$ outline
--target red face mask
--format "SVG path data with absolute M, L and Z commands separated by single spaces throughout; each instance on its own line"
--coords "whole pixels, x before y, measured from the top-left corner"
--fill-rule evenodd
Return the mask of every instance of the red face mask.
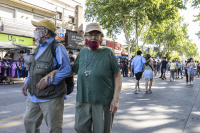
M 93 50 L 97 49 L 101 43 L 101 41 L 88 41 L 86 38 L 86 42 L 90 49 Z

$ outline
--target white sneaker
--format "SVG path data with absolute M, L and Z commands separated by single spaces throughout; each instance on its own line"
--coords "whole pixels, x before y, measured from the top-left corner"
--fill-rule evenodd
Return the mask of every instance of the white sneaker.
M 190 83 L 193 84 L 193 82 Z
M 137 89 L 135 89 L 133 93 L 138 94 Z
M 190 85 L 190 82 L 188 82 L 188 85 Z
M 138 91 L 141 91 L 140 87 L 139 89 L 138 87 Z

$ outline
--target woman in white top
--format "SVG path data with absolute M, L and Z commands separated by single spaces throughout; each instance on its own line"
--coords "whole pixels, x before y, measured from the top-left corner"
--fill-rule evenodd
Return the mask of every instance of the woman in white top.
M 150 57 L 152 57 L 148 54 L 147 53 L 145 57 L 146 61 L 146 62 L 144 66 L 143 65 L 144 73 L 143 78 L 145 79 L 145 83 L 146 93 L 145 91 L 146 94 L 151 93 L 152 93 L 151 89 L 153 80 L 153 70 L 156 77 L 156 69 L 154 67 L 153 61 L 151 61 Z M 148 88 L 148 83 L 149 85 L 149 91 Z
M 194 72 L 195 64 L 193 60 L 193 58 L 190 58 L 188 61 L 187 65 L 188 71 L 187 69 L 188 75 L 188 85 L 191 84 L 193 84 L 193 80 Z

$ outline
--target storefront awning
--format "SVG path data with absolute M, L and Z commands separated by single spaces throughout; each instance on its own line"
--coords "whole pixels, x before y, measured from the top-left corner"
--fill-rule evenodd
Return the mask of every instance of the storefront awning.
M 7 42 L 0 42 L 0 49 L 28 49 L 25 47 L 17 46 L 17 45 Z

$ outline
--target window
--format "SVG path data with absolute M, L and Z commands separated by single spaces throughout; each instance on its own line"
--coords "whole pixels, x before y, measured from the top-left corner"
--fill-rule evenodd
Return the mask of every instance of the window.
M 11 18 L 15 18 L 15 10 L 10 8 L 5 8 L 7 7 L 0 6 L 0 17 Z
M 59 14 L 56 15 L 56 19 L 62 19 L 62 13 L 58 12 L 57 13 Z
M 39 17 L 34 15 L 33 16 L 34 21 L 40 21 L 44 19 L 43 17 Z
M 69 21 L 67 22 L 74 24 L 75 22 L 75 18 L 73 16 L 69 16 Z

